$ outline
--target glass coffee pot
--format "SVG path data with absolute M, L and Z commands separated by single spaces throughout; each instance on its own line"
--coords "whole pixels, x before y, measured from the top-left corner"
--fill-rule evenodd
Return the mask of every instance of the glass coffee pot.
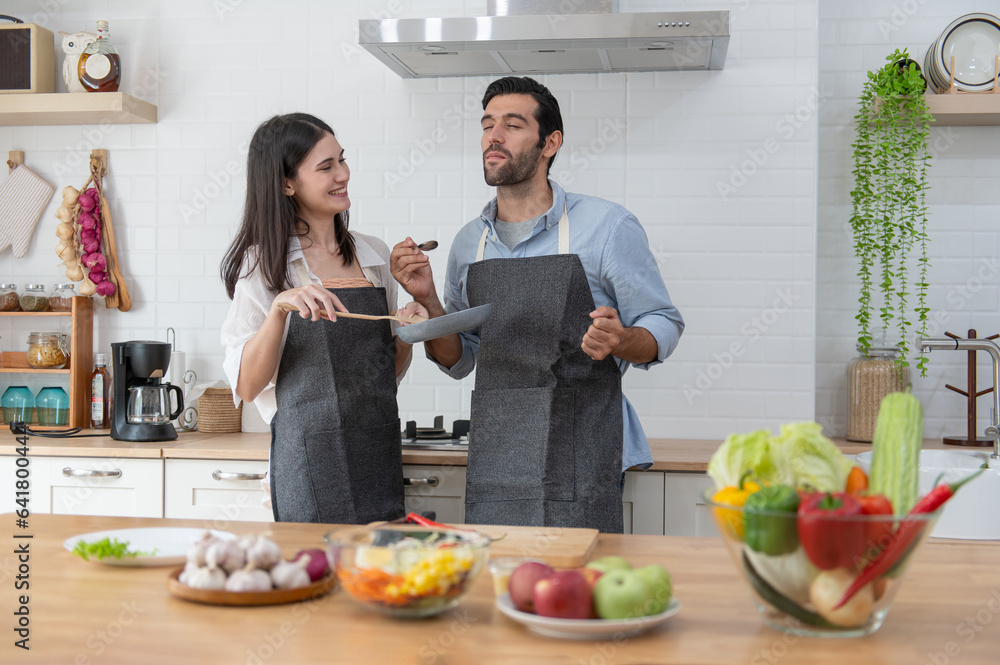
M 171 384 L 156 384 L 154 385 L 134 385 L 129 388 L 129 396 L 127 408 L 127 423 L 132 424 L 165 424 L 178 417 L 183 409 L 183 394 L 179 386 Z M 170 391 L 176 391 L 178 407 L 176 411 L 171 412 L 169 395 Z

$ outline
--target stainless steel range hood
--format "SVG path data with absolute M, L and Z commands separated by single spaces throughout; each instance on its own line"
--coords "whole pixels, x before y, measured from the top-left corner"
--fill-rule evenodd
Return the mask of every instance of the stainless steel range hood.
M 682 11 L 635 13 L 616 13 L 617 2 L 590 0 L 606 10 L 588 14 L 587 0 L 489 2 L 488 12 L 499 9 L 507 14 L 476 17 L 383 19 L 359 21 L 359 44 L 403 78 L 424 78 L 458 76 L 491 76 L 575 73 L 697 70 L 722 70 L 729 43 L 729 11 Z M 573 8 L 574 13 L 564 13 L 567 5 Z

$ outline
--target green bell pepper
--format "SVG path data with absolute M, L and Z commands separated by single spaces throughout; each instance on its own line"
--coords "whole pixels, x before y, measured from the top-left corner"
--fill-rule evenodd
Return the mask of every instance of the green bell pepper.
M 774 485 L 765 487 L 748 497 L 744 509 L 744 524 L 745 542 L 753 550 L 766 555 L 775 556 L 792 553 L 799 545 L 796 516 L 800 501 L 799 493 L 792 487 L 785 485 Z

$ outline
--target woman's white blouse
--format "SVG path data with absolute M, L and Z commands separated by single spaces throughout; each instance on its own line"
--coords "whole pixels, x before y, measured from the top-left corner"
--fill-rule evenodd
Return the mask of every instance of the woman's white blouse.
M 234 406 L 238 406 L 242 400 L 235 394 L 244 347 L 262 325 L 273 301 L 279 293 L 269 290 L 259 270 L 248 276 L 244 271 L 235 286 L 233 301 L 221 331 L 221 342 L 225 349 L 224 373 L 229 383 L 234 389 Z M 389 268 L 390 251 L 385 242 L 375 237 L 351 231 L 355 241 L 357 259 L 367 279 L 376 287 L 381 286 L 385 288 L 388 311 L 392 312 L 396 307 L 398 285 L 391 275 Z M 264 421 L 270 423 L 276 411 L 275 386 L 278 367 L 266 387 L 253 402 Z M 297 236 L 291 238 L 288 256 L 288 280 L 295 286 L 302 286 L 292 264 L 299 258 L 309 268 Z M 279 363 L 288 329 L 287 316 L 279 350 Z M 243 266 L 252 265 L 254 257 L 249 252 Z M 315 284 L 321 281 L 310 269 L 309 274 Z M 405 372 L 405 368 L 397 377 L 397 384 Z

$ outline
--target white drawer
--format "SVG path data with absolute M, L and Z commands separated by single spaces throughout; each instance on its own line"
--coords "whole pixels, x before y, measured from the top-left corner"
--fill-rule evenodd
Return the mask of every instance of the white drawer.
M 163 461 L 159 459 L 126 459 L 87 457 L 34 457 L 32 463 L 36 482 L 33 486 L 32 497 L 35 511 L 57 514 L 149 517 L 163 517 Z
M 260 505 L 265 493 L 260 480 L 267 471 L 268 465 L 267 461 L 166 459 L 165 464 L 164 517 L 171 518 L 201 519 L 207 521 L 206 528 L 225 529 L 227 524 L 234 521 L 273 521 L 272 511 Z
M 403 470 L 404 479 L 408 479 L 411 484 L 405 485 L 405 507 L 408 512 L 435 511 L 437 521 L 447 523 L 464 523 L 464 503 L 466 472 L 465 466 L 426 466 L 404 465 Z

